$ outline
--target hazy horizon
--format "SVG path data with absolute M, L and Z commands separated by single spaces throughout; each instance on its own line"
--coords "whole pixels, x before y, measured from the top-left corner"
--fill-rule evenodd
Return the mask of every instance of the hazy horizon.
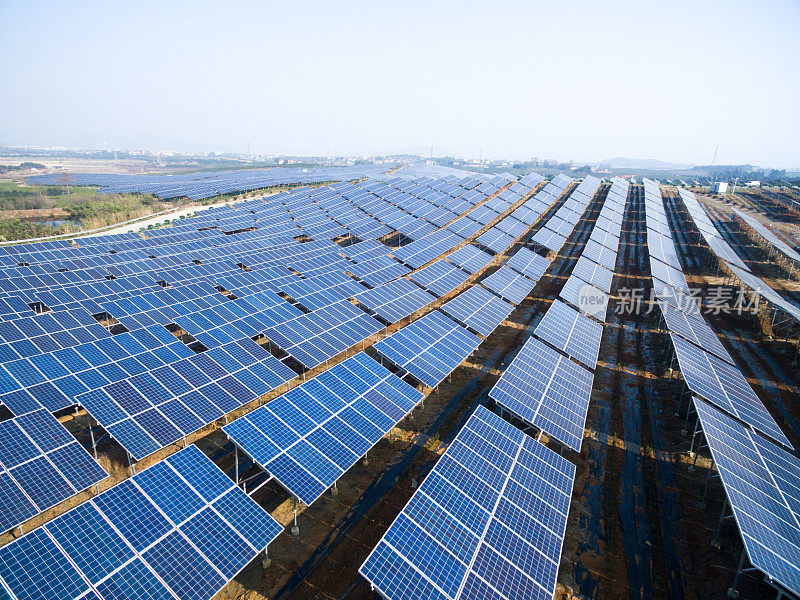
M 718 144 L 717 163 L 800 169 L 800 118 L 796 106 L 800 91 L 800 4 L 791 1 L 681 3 L 608 3 L 406 3 L 401 7 L 361 2 L 288 4 L 237 2 L 215 5 L 141 3 L 116 5 L 86 2 L 71 7 L 49 2 L 8 2 L 0 5 L 0 21 L 5 27 L 0 47 L 7 58 L 0 67 L 0 145 L 134 148 L 175 151 L 307 155 L 376 155 L 432 147 L 463 158 L 553 159 L 593 162 L 619 157 L 689 164 L 710 164 Z

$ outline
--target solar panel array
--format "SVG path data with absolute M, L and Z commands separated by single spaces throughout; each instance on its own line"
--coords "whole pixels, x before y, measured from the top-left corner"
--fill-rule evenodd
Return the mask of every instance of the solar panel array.
M 465 283 L 469 279 L 470 274 L 451 264 L 443 259 L 439 259 L 428 266 L 411 274 L 410 278 L 437 296 L 442 296 L 446 295 Z
M 683 307 L 676 307 L 674 303 L 665 300 L 669 295 L 662 292 L 663 301 L 658 302 L 666 323 L 681 373 L 688 388 L 702 398 L 787 447 L 791 447 L 790 443 L 719 340 L 698 312 L 694 310 L 695 304 L 682 301 Z M 648 228 L 662 239 L 662 246 L 675 248 L 659 189 L 655 182 L 644 179 L 646 217 Z M 666 252 L 673 264 L 668 265 L 651 256 L 650 261 L 653 276 L 667 268 L 675 272 L 675 280 L 680 275 L 683 285 L 675 281 L 676 293 L 672 294 L 673 298 L 679 298 L 688 288 L 675 252 Z M 661 285 L 667 286 L 668 282 L 662 280 Z
M 519 598 L 553 598 L 575 474 L 575 466 L 485 409 L 479 406 L 360 568 L 360 573 L 388 600 L 493 598 L 515 600 Z
M 570 276 L 560 292 L 560 297 L 579 309 L 603 319 L 608 305 L 616 262 L 621 232 L 621 225 L 626 205 L 629 188 L 629 181 L 618 177 L 613 179 L 589 238 Z M 595 303 L 590 306 L 586 303 L 590 300 Z
M 402 278 L 385 283 L 371 290 L 362 292 L 354 298 L 390 323 L 398 321 L 412 314 L 416 311 L 434 301 L 436 297 L 407 279 Z
M 529 279 L 506 266 L 502 266 L 481 282 L 485 286 L 493 291 L 503 298 L 514 304 L 519 304 L 528 296 L 535 286 L 536 282 Z
M 446 303 L 440 309 L 461 323 L 483 335 L 487 336 L 508 317 L 513 310 L 514 306 L 502 300 L 481 286 L 473 286 Z
M 467 244 L 447 256 L 447 260 L 455 264 L 471 274 L 478 272 L 488 265 L 493 259 L 493 257 L 474 246 Z
M 49 412 L 80 404 L 137 460 L 155 452 L 295 377 L 288 356 L 310 369 L 384 327 L 347 299 L 352 298 L 389 323 L 436 299 L 406 278 L 410 270 L 391 257 L 394 253 L 415 266 L 429 262 L 482 230 L 480 218 L 458 217 L 509 183 L 505 178 L 477 176 L 441 180 L 400 178 L 299 189 L 203 212 L 168 229 L 138 234 L 78 239 L 78 245 L 51 243 L 0 248 L 0 262 L 6 271 L 0 282 L 0 392 L 4 404 L 20 413 L 0 429 L 0 474 L 23 494 L 6 493 L 20 522 L 100 480 L 106 474 L 68 433 L 51 448 L 8 433 L 17 422 L 41 418 L 61 427 Z M 83 511 L 121 537 L 114 548 L 129 546 L 130 553 L 112 560 L 101 551 L 77 560 L 68 547 L 55 544 L 67 590 L 43 597 L 123 598 L 143 595 L 205 598 L 213 595 L 269 542 L 268 536 L 247 537 L 256 527 L 277 525 L 238 506 L 229 515 L 220 494 L 197 506 L 192 492 L 203 494 L 177 464 L 185 450 L 51 522 Z M 301 500 L 310 504 L 419 401 L 421 394 L 362 353 L 225 427 L 228 434 L 266 470 Z M 380 348 L 416 379 L 434 387 L 479 345 L 481 340 L 437 311 L 381 341 Z M 488 334 L 514 308 L 480 287 L 461 296 L 482 301 L 465 319 Z M 465 271 L 441 260 L 413 274 L 414 280 L 442 296 L 468 280 Z M 533 197 L 496 225 L 502 234 L 518 238 L 549 204 Z M 486 202 L 485 208 L 498 216 L 518 204 L 542 179 L 532 174 Z M 113 520 L 158 513 L 171 526 L 139 549 L 133 535 L 148 530 Z M 29 566 L 0 563 L 15 598 L 27 597 L 15 581 L 38 576 Z M 414 241 L 396 250 L 376 239 L 397 232 Z M 19 474 L 33 464 L 41 465 L 29 490 Z M 478 270 L 482 256 L 477 247 L 460 253 Z M 340 246 L 331 239 L 353 235 L 357 242 Z M 267 345 L 287 353 L 282 361 L 266 349 Z M 47 531 L 41 538 L 52 541 L 57 534 Z M 33 501 L 29 510 L 18 497 Z
M 362 352 L 337 365 L 272 401 L 223 427 L 229 438 L 298 499 L 309 506 L 407 414 L 422 398 L 422 394 Z
M 430 388 L 434 388 L 479 346 L 482 340 L 440 312 L 433 311 L 372 346 L 380 354 Z
M 593 381 L 593 373 L 531 336 L 489 393 L 490 398 L 526 422 L 545 432 L 572 449 L 580 451 Z
M 165 199 L 183 197 L 199 200 L 221 194 L 244 192 L 257 189 L 291 184 L 354 180 L 366 177 L 378 177 L 388 169 L 386 165 L 360 165 L 352 167 L 309 167 L 304 169 L 284 167 L 265 169 L 205 172 L 182 174 L 158 175 L 104 174 L 92 173 L 61 173 L 29 176 L 25 179 L 28 184 L 45 185 L 99 186 L 100 193 L 135 193 L 151 194 Z
M 681 372 L 687 385 L 693 392 L 787 447 L 791 447 L 791 444 L 767 410 L 738 368 L 706 352 L 680 337 L 670 332 L 671 338 Z
M 600 344 L 603 332 L 603 326 L 563 303 L 555 299 L 534 331 L 534 335 L 558 349 L 580 361 L 591 369 L 595 368 L 600 349 Z
M 793 248 L 780 238 L 770 229 L 752 216 L 747 214 L 740 210 L 733 208 L 734 212 L 738 218 L 759 236 L 775 249 L 781 253 L 787 258 L 797 263 L 800 263 L 800 254 Z
M 60 423 L 45 408 L 0 422 L 0 526 L 0 530 L 8 531 L 66 499 L 98 483 L 108 476 L 104 470 Z
M 718 229 L 716 228 L 705 210 L 692 192 L 683 188 L 678 188 L 679 195 L 691 217 L 707 244 L 718 257 L 726 262 L 746 271 L 750 270 L 729 244 L 723 239 Z
M 0 401 L 17 417 L 43 409 L 53 412 L 81 404 L 135 460 L 152 454 L 296 376 L 290 358 L 311 369 L 360 342 L 409 311 L 434 299 L 407 279 L 391 286 L 412 286 L 416 304 L 407 296 L 375 307 L 386 316 L 380 322 L 346 300 L 351 295 L 379 296 L 381 286 L 409 272 L 377 238 L 397 232 L 411 239 L 424 239 L 509 184 L 507 178 L 476 175 L 441 179 L 393 177 L 381 182 L 339 183 L 319 188 L 299 188 L 264 198 L 205 210 L 168 228 L 149 230 L 146 237 L 130 234 L 78 238 L 76 245 L 61 241 L 0 247 Z M 66 465 L 58 465 L 68 477 L 37 471 L 34 484 L 48 490 L 42 481 L 52 481 L 50 495 L 75 494 L 77 476 Z M 510 185 L 496 205 L 501 210 L 519 203 L 541 179 L 534 176 Z M 9 493 L 19 519 L 27 518 L 40 508 Z M 441 293 L 457 273 L 446 267 L 449 277 L 429 281 Z M 92 460 L 81 472 L 85 482 L 100 474 Z M 287 356 L 281 360 L 248 338 L 259 339 Z M 342 246 L 330 240 L 336 236 L 356 236 L 357 243 Z M 459 228 L 476 234 L 478 220 Z
M 780 448 L 702 400 L 696 400 L 695 405 L 700 423 L 738 526 L 750 563 L 776 582 L 796 595 L 800 594 L 800 562 L 797 557 L 800 552 L 800 460 L 794 455 Z
M 524 247 L 518 250 L 506 263 L 507 266 L 524 275 L 534 281 L 538 281 L 550 265 L 550 261 L 538 254 Z
M 587 176 L 578 186 L 574 188 L 565 202 L 534 236 L 533 241 L 555 252 L 559 251 L 573 230 L 601 185 L 601 181 L 593 176 Z
M 193 445 L 111 488 L 32 531 L 0 548 L 0 580 L 5 588 L 4 597 L 16 600 L 118 600 L 136 598 L 178 598 L 196 600 L 209 600 L 281 532 L 282 527 L 229 479 L 217 466 Z

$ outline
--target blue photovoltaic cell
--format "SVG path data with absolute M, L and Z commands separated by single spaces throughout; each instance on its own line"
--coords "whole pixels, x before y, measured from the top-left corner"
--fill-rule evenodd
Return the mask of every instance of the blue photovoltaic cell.
M 417 379 L 431 388 L 435 387 L 480 345 L 482 340 L 438 311 L 433 311 L 374 345 L 375 350 L 410 373 Z
M 592 373 L 532 336 L 519 352 L 488 395 L 497 403 L 571 448 L 580 451 L 593 380 Z
M 442 306 L 442 310 L 457 320 L 485 336 L 489 335 L 501 322 L 507 318 L 514 309 L 512 305 L 499 298 L 481 286 L 473 286 L 446 303 Z
M 519 598 L 553 598 L 575 472 L 573 465 L 484 408 L 479 406 L 362 566 L 360 572 L 382 596 L 390 600 L 492 598 L 515 600 Z
M 702 429 L 724 487 L 751 564 L 795 594 L 800 593 L 800 563 L 797 558 L 800 541 L 800 484 L 800 461 L 794 456 L 700 399 L 695 398 L 694 402 Z
M 223 428 L 231 439 L 301 501 L 310 505 L 406 414 L 423 397 L 420 393 L 362 352 Z M 300 406 L 319 400 L 318 408 L 301 414 L 291 402 L 294 398 Z
M 91 500 L 55 518 L 44 526 L 0 548 L 0 578 L 12 590 L 15 600 L 74 600 L 100 597 L 83 595 L 93 584 L 104 600 L 161 599 L 177 597 L 189 600 L 209 600 L 281 532 L 282 527 L 264 511 L 193 445 L 100 494 Z
M 528 296 L 537 283 L 503 265 L 491 275 L 480 282 L 503 298 L 515 304 L 519 304 Z

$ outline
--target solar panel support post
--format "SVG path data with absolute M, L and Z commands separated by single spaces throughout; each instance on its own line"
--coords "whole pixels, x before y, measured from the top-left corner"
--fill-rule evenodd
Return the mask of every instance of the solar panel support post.
M 89 430 L 92 449 L 93 455 L 96 461 L 98 459 L 97 455 L 96 442 L 93 430 L 91 415 L 90 417 L 87 411 L 87 416 L 89 424 Z
M 743 548 L 738 567 L 735 575 L 734 580 L 730 588 L 728 588 L 727 593 L 728 597 L 735 599 L 739 599 L 739 593 L 737 589 L 738 581 L 742 573 L 755 570 L 755 568 L 744 568 L 744 566 L 746 555 L 746 548 Z
M 716 549 L 720 548 L 719 538 L 721 531 L 722 525 L 725 520 L 733 517 L 733 514 L 727 515 L 726 516 L 726 512 L 729 507 L 728 499 L 726 494 L 720 515 L 717 529 L 714 537 L 710 545 Z
M 707 494 L 709 488 L 710 480 L 714 477 L 719 477 L 719 475 L 715 473 L 715 464 L 712 459 L 711 465 L 709 467 L 704 487 L 704 490 L 701 501 L 698 503 L 698 507 L 705 510 Z
M 234 443 L 235 475 L 234 482 L 238 487 L 239 481 L 239 463 L 238 448 Z
M 134 463 L 133 458 L 129 452 L 126 452 L 127 458 L 128 456 L 129 468 L 132 476 L 136 474 L 135 466 Z
M 692 397 L 690 397 L 687 407 L 685 420 L 683 428 L 681 432 L 683 436 L 687 435 L 689 418 L 692 413 L 693 401 Z M 699 425 L 699 418 L 695 424 L 694 432 L 692 436 L 692 447 L 694 442 L 694 439 L 697 433 L 697 429 Z M 690 450 L 690 456 L 691 454 L 691 448 Z
M 293 497 L 293 526 L 291 529 L 291 533 L 294 538 L 299 538 L 299 527 L 297 523 L 297 504 L 298 502 L 296 497 Z

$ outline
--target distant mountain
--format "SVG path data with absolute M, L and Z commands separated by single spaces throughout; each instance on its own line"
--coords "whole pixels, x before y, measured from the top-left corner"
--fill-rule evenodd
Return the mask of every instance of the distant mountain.
M 693 165 L 688 164 L 670 163 L 654 159 L 635 159 L 623 157 L 602 160 L 597 163 L 600 165 L 605 165 L 614 168 L 629 169 L 652 170 L 686 170 L 692 168 Z

